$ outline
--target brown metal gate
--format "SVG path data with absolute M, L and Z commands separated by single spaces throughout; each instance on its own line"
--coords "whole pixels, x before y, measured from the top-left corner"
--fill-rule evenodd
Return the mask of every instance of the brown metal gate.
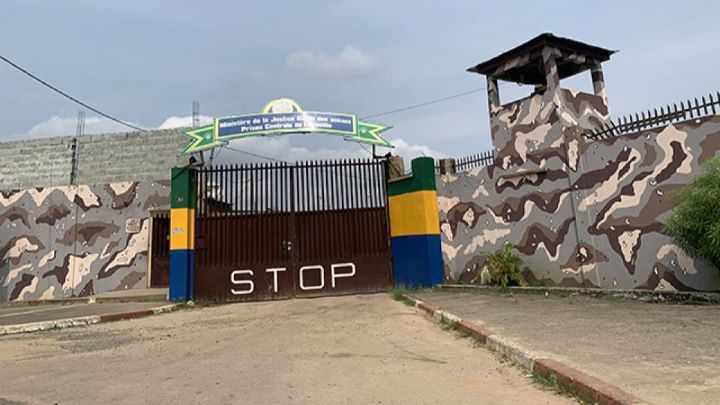
M 198 196 L 196 210 L 196 230 L 194 295 L 197 300 L 251 300 L 378 291 L 385 289 L 391 281 L 391 261 L 384 163 L 370 160 L 343 160 L 319 162 L 252 164 L 216 167 L 197 171 Z

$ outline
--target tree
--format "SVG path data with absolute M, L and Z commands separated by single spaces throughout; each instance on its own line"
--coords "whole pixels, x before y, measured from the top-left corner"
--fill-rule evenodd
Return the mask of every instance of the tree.
M 708 260 L 720 269 L 720 158 L 708 159 L 704 164 L 704 173 L 695 176 L 692 183 L 675 193 L 672 197 L 675 203 L 672 214 L 665 224 L 665 232 L 672 237 L 677 245 L 692 256 Z

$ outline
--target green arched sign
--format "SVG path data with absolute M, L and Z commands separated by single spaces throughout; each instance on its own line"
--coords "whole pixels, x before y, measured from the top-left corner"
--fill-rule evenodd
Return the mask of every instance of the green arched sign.
M 370 144 L 393 148 L 392 144 L 379 135 L 392 127 L 361 121 L 356 115 L 339 113 L 304 111 L 295 101 L 285 98 L 270 101 L 260 113 L 215 118 L 213 125 L 187 130 L 182 133 L 190 138 L 192 142 L 182 151 L 184 155 L 221 146 L 234 139 L 240 139 L 259 136 L 282 135 L 302 133 L 321 133 L 341 136 L 347 141 Z

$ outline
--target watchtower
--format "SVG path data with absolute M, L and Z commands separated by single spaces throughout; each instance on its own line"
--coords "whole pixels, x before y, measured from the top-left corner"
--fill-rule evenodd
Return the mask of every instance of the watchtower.
M 469 72 L 478 73 L 486 76 L 492 139 L 496 156 L 506 168 L 515 164 L 523 164 L 529 160 L 539 164 L 547 153 L 563 149 L 567 131 L 571 129 L 575 133 L 596 128 L 609 120 L 608 104 L 601 64 L 616 52 L 570 39 L 555 36 L 550 33 L 544 33 L 508 51 L 468 69 Z M 535 86 L 533 93 L 527 97 L 504 104 L 500 100 L 498 80 Z M 561 88 L 561 80 L 588 70 L 591 71 L 594 95 Z

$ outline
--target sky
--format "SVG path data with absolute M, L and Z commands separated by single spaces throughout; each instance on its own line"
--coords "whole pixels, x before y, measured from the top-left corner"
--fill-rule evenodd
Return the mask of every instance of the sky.
M 720 51 L 719 2 L 621 1 L 592 2 L 574 1 L 427 1 L 415 0 L 192 1 L 2 0 L 0 18 L 0 53 L 55 86 L 109 114 L 147 129 L 189 126 L 193 100 L 199 101 L 204 121 L 213 117 L 258 112 L 270 99 L 290 97 L 307 110 L 352 113 L 362 117 L 485 87 L 484 77 L 464 70 L 546 31 L 618 51 L 603 67 L 612 117 L 632 113 L 720 90 L 716 73 Z M 491 149 L 486 92 L 482 90 L 463 97 L 369 120 L 394 127 L 384 134 L 402 155 L 463 156 Z M 79 107 L 5 64 L 0 62 L 0 141 L 74 134 Z M 359 146 L 328 135 L 297 135 L 232 142 L 232 147 L 286 160 L 368 156 Z M 86 133 L 119 132 L 127 129 L 87 110 Z M 531 93 L 531 89 L 504 82 L 500 89 L 503 102 Z M 563 82 L 564 87 L 592 91 L 589 72 Z M 250 159 L 246 155 L 222 151 L 225 161 Z

